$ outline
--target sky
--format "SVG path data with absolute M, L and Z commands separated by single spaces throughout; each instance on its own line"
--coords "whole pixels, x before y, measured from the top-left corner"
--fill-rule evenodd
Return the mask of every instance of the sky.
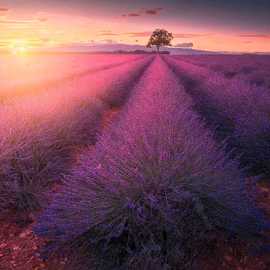
M 174 34 L 173 46 L 203 50 L 245 52 L 270 52 L 270 0 L 152 0 L 120 0 L 116 1 L 110 0 L 48 0 L 44 1 L 32 0 L 0 0 L 0 48 L 13 50 L 20 49 L 43 48 L 76 44 L 109 44 L 120 43 L 145 45 L 152 31 L 158 28 L 166 29 Z

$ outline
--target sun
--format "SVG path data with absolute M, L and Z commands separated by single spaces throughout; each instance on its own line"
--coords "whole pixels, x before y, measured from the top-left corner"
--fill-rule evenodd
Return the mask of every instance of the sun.
M 11 53 L 17 55 L 19 54 L 20 55 L 26 54 L 30 49 L 30 47 L 27 41 L 25 40 L 16 40 L 12 42 L 11 41 L 10 47 L 9 45 Z

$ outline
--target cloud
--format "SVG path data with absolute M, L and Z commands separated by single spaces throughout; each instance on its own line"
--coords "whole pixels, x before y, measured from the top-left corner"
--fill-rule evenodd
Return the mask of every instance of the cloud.
M 105 39 L 103 40 L 100 41 L 107 44 L 118 44 L 118 42 L 114 40 L 110 39 Z
M 51 41 L 51 39 L 47 37 L 44 37 L 42 38 L 39 39 L 44 43 L 47 43 Z
M 1 41 L 0 42 L 0 47 L 3 47 L 1 48 L 5 47 L 4 48 L 7 47 L 11 44 L 10 43 L 9 41 L 3 41 L 5 40 Z
M 159 15 L 160 13 L 163 9 L 164 8 L 156 8 L 154 9 L 146 9 L 144 12 L 145 14 L 150 15 Z
M 8 8 L 0 7 L 0 12 L 8 12 L 10 10 Z
M 119 36 L 119 34 L 111 32 L 112 31 L 99 31 L 98 34 L 98 36 Z
M 211 34 L 202 34 L 186 33 L 173 33 L 174 38 L 193 38 L 207 36 Z
M 176 38 L 192 38 L 208 36 L 211 34 L 202 34 L 186 33 L 173 33 L 173 37 Z M 152 32 L 153 31 L 147 31 L 143 32 L 129 32 L 124 34 L 127 35 L 131 37 L 147 37 L 151 36 Z
M 246 38 L 263 38 L 270 39 L 270 35 L 268 34 L 243 34 L 239 35 L 239 37 Z
M 138 13 L 137 13 L 130 13 L 126 15 L 129 17 L 138 17 L 142 15 Z
M 0 18 L 0 24 L 15 25 L 26 25 L 34 23 L 44 22 L 48 21 L 48 18 L 44 17 L 40 17 L 38 18 L 19 19 L 12 19 L 4 18 Z
M 141 11 L 126 13 L 128 14 L 123 14 L 120 16 L 125 17 L 137 17 L 147 15 L 153 15 L 151 16 L 159 15 L 160 13 L 163 9 L 164 8 L 160 8 L 146 9 L 144 8 L 140 10 Z
M 48 21 L 48 18 L 44 17 L 39 17 L 37 20 L 40 22 L 44 22 Z
M 131 37 L 147 37 L 151 36 L 152 32 L 148 31 L 149 32 L 145 31 L 147 32 L 129 32 L 124 34 L 127 35 Z
M 28 24 L 36 21 L 32 20 L 10 20 L 2 19 L 1 21 L 0 19 L 0 24 Z
M 138 17 L 142 15 L 139 13 L 129 13 L 127 14 L 123 14 L 120 16 L 125 17 Z
M 174 46 L 174 47 L 181 48 L 191 48 L 195 45 L 191 42 L 186 42 L 188 43 L 179 43 L 175 45 Z

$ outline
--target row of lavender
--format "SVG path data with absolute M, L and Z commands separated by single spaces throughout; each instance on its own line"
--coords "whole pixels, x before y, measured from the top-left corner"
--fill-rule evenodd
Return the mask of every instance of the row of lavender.
M 216 72 L 222 73 L 226 78 L 230 78 L 241 79 L 246 81 L 257 86 L 265 86 L 270 90 L 270 55 L 201 55 L 199 56 L 176 56 L 178 58 L 196 65 L 208 68 Z
M 92 150 L 83 154 L 78 165 L 65 178 L 63 187 L 54 197 L 53 201 L 41 216 L 35 228 L 36 233 L 50 240 L 49 251 L 66 250 L 76 251 L 70 255 L 71 261 L 62 269 L 191 269 L 200 254 L 206 254 L 210 246 L 215 244 L 216 233 L 228 239 L 232 236 L 247 241 L 255 242 L 262 237 L 262 232 L 268 225 L 263 216 L 256 207 L 252 198 L 252 191 L 247 191 L 247 185 L 244 175 L 238 168 L 238 162 L 227 157 L 221 148 L 217 146 L 211 132 L 205 128 L 197 115 L 192 109 L 192 101 L 169 68 L 160 57 L 156 57 L 133 91 L 132 97 L 120 114 L 118 119 L 110 125 Z
M 208 69 L 191 64 L 185 61 L 177 60 L 169 57 L 165 59 L 171 66 L 175 72 L 184 83 L 186 88 L 193 97 L 195 104 L 195 108 L 204 118 L 211 128 L 216 130 L 217 137 L 222 140 L 226 139 L 228 143 L 228 149 L 237 155 L 241 155 L 240 158 L 243 166 L 248 168 L 253 175 L 262 174 L 269 178 L 270 174 L 270 123 L 269 119 L 270 111 L 270 94 L 267 88 L 253 85 L 242 79 L 227 79 L 219 73 L 213 72 Z
M 13 213 L 19 216 L 26 217 L 28 213 L 39 208 L 47 201 L 46 192 L 53 183 L 59 183 L 61 174 L 67 171 L 74 158 L 74 152 L 79 147 L 95 143 L 97 134 L 100 129 L 101 119 L 104 112 L 114 106 L 121 106 L 128 97 L 132 84 L 137 80 L 151 60 L 151 56 L 140 60 L 130 62 L 106 71 L 101 71 L 61 85 L 52 91 L 13 100 L 10 104 L 6 103 L 0 106 L 0 123 L 1 127 L 0 134 L 0 213 L 1 218 L 7 213 Z

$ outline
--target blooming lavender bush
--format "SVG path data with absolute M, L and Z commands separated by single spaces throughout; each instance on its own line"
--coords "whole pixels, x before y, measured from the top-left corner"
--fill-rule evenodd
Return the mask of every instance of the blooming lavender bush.
M 246 181 L 239 169 L 236 161 L 230 161 L 216 145 L 210 133 L 191 110 L 191 101 L 177 80 L 158 56 L 138 84 L 131 99 L 121 115 L 117 123 L 113 123 L 101 137 L 94 149 L 81 156 L 80 163 L 65 179 L 63 188 L 56 194 L 52 203 L 42 215 L 35 227 L 36 233 L 49 239 L 53 250 L 69 246 L 79 253 L 88 254 L 89 262 L 79 263 L 89 269 L 190 269 L 198 255 L 207 251 L 217 231 L 227 237 L 234 236 L 247 241 L 260 238 L 263 230 L 269 225 L 255 205 L 246 189 Z M 78 265 L 72 269 L 82 269 Z
M 59 182 L 59 175 L 65 171 L 73 158 L 70 154 L 76 146 L 86 144 L 93 144 L 96 139 L 96 134 L 102 111 L 106 108 L 104 105 L 96 100 L 93 100 L 91 104 L 81 106 L 69 107 L 68 110 L 63 109 L 56 117 L 55 112 L 47 112 L 46 117 L 40 118 L 28 118 L 29 114 L 24 114 L 22 111 L 17 114 L 12 110 L 10 113 L 13 119 L 9 121 L 6 119 L 9 115 L 5 111 L 6 129 L 3 122 L 1 133 L 1 152 L 0 156 L 1 162 L 1 180 L 0 189 L 1 195 L 0 204 L 1 214 L 12 209 L 19 212 L 30 211 L 39 209 L 42 203 L 43 193 L 47 190 L 49 185 L 54 182 Z M 20 119 L 20 123 L 10 123 L 16 119 Z

